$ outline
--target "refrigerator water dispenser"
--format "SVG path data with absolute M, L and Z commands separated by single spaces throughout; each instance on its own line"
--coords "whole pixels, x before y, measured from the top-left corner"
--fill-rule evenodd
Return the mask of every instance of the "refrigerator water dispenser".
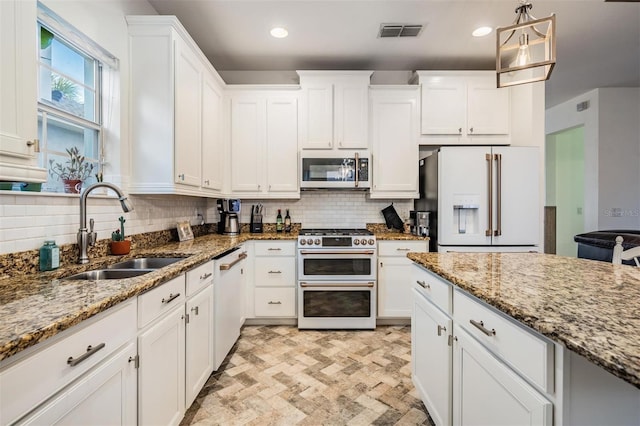
M 454 229 L 457 229 L 457 234 L 474 234 L 478 232 L 479 224 L 479 216 L 480 196 L 476 194 L 457 194 L 453 196 L 453 211 Z

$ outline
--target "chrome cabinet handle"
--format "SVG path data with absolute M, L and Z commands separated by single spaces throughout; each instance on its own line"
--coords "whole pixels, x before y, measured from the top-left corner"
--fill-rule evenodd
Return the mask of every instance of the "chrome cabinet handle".
M 446 327 L 439 325 L 438 324 L 437 329 L 438 336 L 441 336 L 443 331 L 446 332 Z
M 279 270 L 275 271 L 268 271 L 269 274 L 279 274 L 283 273 Z
M 481 331 L 486 335 L 491 337 L 496 335 L 496 332 L 494 328 L 490 330 L 484 327 L 484 325 L 483 321 L 478 322 L 472 319 L 471 321 L 470 319 L 470 323 Z
M 428 284 L 424 281 L 416 280 L 416 283 L 420 285 L 422 287 L 426 289 L 431 289 L 430 285 Z
M 193 311 L 195 315 L 198 315 L 199 313 L 199 308 L 198 306 L 190 308 L 192 313 Z
M 77 365 L 96 353 L 100 350 L 105 347 L 105 343 L 101 343 L 94 347 L 90 345 L 87 347 L 87 351 L 84 354 L 77 358 L 70 356 L 67 360 L 67 364 L 72 367 Z
M 274 301 L 269 301 L 268 304 L 273 305 L 280 305 L 283 303 L 280 301 L 272 302 Z
M 166 299 L 163 298 L 161 302 L 161 303 L 166 304 L 167 304 L 174 300 L 180 296 L 180 293 L 175 294 L 170 293 L 169 297 Z
M 246 252 L 242 252 L 244 253 L 239 254 L 238 258 L 235 260 L 227 264 L 221 264 L 220 266 L 220 270 L 228 270 L 230 269 L 239 262 L 247 257 L 247 256 Z
M 210 273 L 205 273 L 205 274 L 200 276 L 200 280 L 204 280 L 212 276 L 214 274 Z
M 283 249 L 279 248 L 268 248 L 268 251 L 280 251 Z
M 408 248 L 398 248 L 395 250 L 400 251 L 410 251 L 410 249 Z

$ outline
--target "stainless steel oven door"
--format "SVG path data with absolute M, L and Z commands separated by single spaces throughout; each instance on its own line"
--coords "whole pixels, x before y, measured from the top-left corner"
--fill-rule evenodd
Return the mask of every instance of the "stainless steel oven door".
M 303 281 L 306 280 L 314 281 L 323 280 L 350 280 L 376 281 L 376 249 L 344 249 L 336 248 L 334 249 L 300 249 L 298 253 L 298 278 Z
M 374 281 L 356 281 L 352 282 L 336 281 L 326 281 L 320 282 L 300 281 L 298 284 L 299 288 L 298 301 L 298 328 L 356 329 L 374 329 L 376 325 L 376 286 Z

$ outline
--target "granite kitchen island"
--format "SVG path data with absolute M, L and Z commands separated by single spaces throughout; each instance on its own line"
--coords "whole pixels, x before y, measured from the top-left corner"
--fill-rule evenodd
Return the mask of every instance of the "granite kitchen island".
M 460 362 L 458 333 L 468 335 L 472 344 L 477 342 L 525 383 L 529 383 L 533 394 L 550 403 L 539 413 L 540 424 L 566 424 L 640 424 L 640 295 L 640 268 L 595 261 L 534 253 L 408 253 L 408 257 L 415 262 L 417 273 L 429 274 L 416 280 L 414 298 L 422 291 L 428 300 L 434 284 L 446 283 L 450 293 L 449 304 L 434 305 L 453 322 L 452 337 L 453 402 L 449 401 L 454 423 L 464 417 L 466 405 L 457 400 L 456 381 L 460 384 L 462 373 L 456 373 L 456 360 Z M 531 358 L 519 369 L 518 360 L 510 359 L 508 344 L 511 335 L 494 328 L 491 315 L 496 322 L 507 321 L 547 348 L 540 352 L 549 355 L 539 367 L 549 375 L 536 381 L 535 374 L 529 374 L 526 369 L 539 361 Z

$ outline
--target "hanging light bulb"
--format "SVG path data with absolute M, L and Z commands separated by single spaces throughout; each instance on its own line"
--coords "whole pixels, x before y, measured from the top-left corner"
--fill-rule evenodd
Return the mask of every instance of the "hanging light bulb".
M 519 46 L 518 53 L 514 65 L 519 67 L 528 65 L 531 61 L 531 57 L 529 47 L 529 39 L 528 34 L 522 33 L 519 38 Z
M 532 4 L 526 0 L 521 0 L 520 4 L 515 10 L 517 17 L 511 26 L 496 28 L 496 63 L 497 87 L 506 87 L 514 85 L 547 80 L 556 62 L 555 35 L 555 14 L 541 20 L 531 16 L 529 12 L 532 8 Z M 518 38 L 513 36 L 519 34 Z

